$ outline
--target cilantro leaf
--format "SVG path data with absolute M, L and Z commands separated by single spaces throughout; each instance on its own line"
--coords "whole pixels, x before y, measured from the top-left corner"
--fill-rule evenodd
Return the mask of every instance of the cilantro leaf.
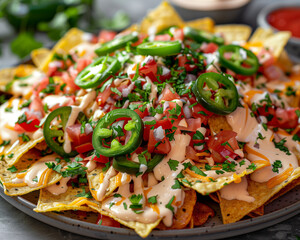
M 179 164 L 180 163 L 176 160 L 173 160 L 171 159 L 167 162 L 169 166 L 172 171 L 176 171 Z

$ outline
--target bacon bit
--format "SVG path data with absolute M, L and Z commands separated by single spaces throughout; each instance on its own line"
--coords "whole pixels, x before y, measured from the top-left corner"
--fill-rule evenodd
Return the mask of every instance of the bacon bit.
M 115 205 L 117 206 L 121 205 L 121 203 L 127 198 L 123 197 L 122 198 L 122 199 L 118 201 Z
M 272 188 L 278 185 L 284 181 L 290 176 L 294 169 L 292 165 L 290 164 L 289 163 L 289 168 L 285 170 L 285 171 L 278 175 L 272 178 L 267 182 L 267 186 L 268 188 Z
M 99 183 L 102 184 L 104 179 L 104 175 L 102 171 L 99 176 Z
M 244 147 L 244 149 L 248 154 L 252 154 L 257 156 L 265 160 L 269 163 L 270 163 L 269 159 L 267 157 L 251 148 L 246 144 Z
M 197 156 L 202 157 L 207 157 L 211 156 L 211 154 L 206 152 L 202 152 L 200 153 L 196 153 Z
M 204 181 L 209 182 L 211 178 L 212 179 L 214 178 L 205 177 L 197 174 L 191 170 L 187 168 L 185 171 L 191 176 L 201 180 Z
M 3 183 L 4 186 L 9 188 L 16 187 L 22 187 L 27 186 L 27 183 Z
M 270 142 L 272 142 L 274 138 L 274 134 L 272 134 L 272 136 L 270 138 Z
M 245 93 L 244 100 L 248 105 L 251 105 L 251 99 L 257 94 L 261 94 L 264 92 L 261 90 L 249 90 L 249 91 Z

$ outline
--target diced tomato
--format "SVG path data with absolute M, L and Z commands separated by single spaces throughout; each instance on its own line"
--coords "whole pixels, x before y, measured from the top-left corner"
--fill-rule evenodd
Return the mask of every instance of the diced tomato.
M 270 65 L 272 66 L 269 66 L 265 68 L 264 67 L 263 73 L 266 78 L 270 81 L 276 80 L 280 80 L 280 79 L 285 76 L 284 75 L 283 71 L 278 67 L 274 65 Z
M 213 114 L 213 113 L 205 109 L 202 105 L 198 103 L 194 97 L 193 97 L 189 99 L 189 100 L 191 104 L 197 103 L 196 105 L 193 105 L 192 110 L 192 116 L 197 119 L 197 118 L 201 118 L 203 124 L 207 124 L 208 118 L 210 118 Z
M 210 42 L 212 43 L 205 43 L 201 46 L 201 50 L 205 53 L 215 53 L 213 52 L 217 51 L 218 47 L 218 45 L 214 43 Z
M 157 64 L 154 58 L 149 56 L 145 59 L 146 63 L 139 67 L 139 72 L 143 77 L 148 76 L 148 78 L 150 74 L 153 74 L 154 76 L 155 77 L 157 73 Z
M 54 76 L 61 76 L 62 72 L 58 70 L 63 69 L 64 69 L 65 65 L 63 60 L 57 60 L 50 62 L 48 66 L 48 70 L 47 75 L 51 77 Z
M 16 131 L 22 129 L 27 132 L 33 132 L 37 130 L 39 128 L 35 127 L 38 126 L 40 124 L 40 120 L 38 118 L 34 113 L 30 112 L 25 112 L 26 117 L 27 121 L 22 123 L 16 123 L 15 125 L 15 129 Z
M 278 127 L 278 123 L 276 115 L 276 111 L 274 107 L 269 107 L 263 106 L 259 108 L 258 107 L 257 111 L 260 116 L 264 116 L 266 117 L 268 121 L 267 125 L 271 126 Z
M 169 119 L 165 118 L 167 119 L 164 119 L 156 121 L 155 125 L 148 125 L 144 125 L 144 132 L 143 137 L 145 141 L 148 141 L 150 132 L 150 129 L 154 126 L 154 128 L 157 128 L 161 126 L 164 130 L 169 129 L 171 129 L 173 125 L 172 124 Z
M 184 39 L 184 34 L 183 29 L 179 28 L 175 28 L 173 32 L 172 33 L 173 35 L 172 40 L 176 40 L 183 41 Z
M 176 99 L 180 99 L 180 97 L 174 90 L 174 94 L 169 88 L 165 88 L 162 93 L 162 98 L 161 96 L 160 102 L 163 101 L 171 101 Z
M 192 62 L 197 62 L 196 59 L 195 59 L 191 56 L 187 57 L 187 55 L 183 55 L 181 54 L 177 56 L 178 62 L 178 66 L 180 67 L 184 67 L 186 71 L 187 71 L 189 72 L 194 70 L 198 67 L 193 63 L 189 63 Z M 193 59 L 188 59 L 188 58 L 192 58 Z
M 29 106 L 29 109 L 32 111 L 39 112 L 43 114 L 44 113 L 42 100 L 39 98 L 41 97 L 35 96 Z
M 148 144 L 148 150 L 150 153 L 155 152 L 153 153 L 163 154 L 167 154 L 169 153 L 171 149 L 171 145 L 168 139 L 165 137 L 157 147 L 154 146 L 158 143 L 154 137 L 154 130 L 150 130 L 150 132 Z
M 92 63 L 92 59 L 86 58 L 79 58 L 76 63 L 77 66 L 76 69 L 79 73 L 80 72 L 86 67 Z
M 81 124 L 73 124 L 75 125 L 68 126 L 66 129 L 67 132 L 69 137 L 74 145 L 75 146 L 79 146 L 85 143 L 91 142 L 92 140 L 92 133 L 88 134 L 88 135 L 84 133 L 81 133 Z
M 161 82 L 163 82 L 171 78 L 172 77 L 171 72 L 171 70 L 164 66 L 161 66 L 162 70 L 162 72 L 160 76 L 159 74 L 159 78 Z
M 120 223 L 109 217 L 101 214 L 99 213 L 96 223 L 98 225 L 113 227 L 121 228 L 120 227 Z
M 196 154 L 197 153 L 194 149 L 193 147 L 189 146 L 187 146 L 186 149 L 186 157 L 187 159 L 196 160 L 196 161 L 200 159 L 199 158 Z
M 171 36 L 168 34 L 163 34 L 159 35 L 156 35 L 154 39 L 156 41 L 170 41 L 171 40 Z
M 180 130 L 188 131 L 192 132 L 196 132 L 198 128 L 202 127 L 201 126 L 201 122 L 202 124 L 201 118 L 193 119 L 195 118 L 191 118 L 189 119 L 185 119 L 186 123 L 187 123 L 187 127 L 183 126 L 178 126 Z
M 106 102 L 106 101 L 110 96 L 112 93 L 110 86 L 108 86 L 103 92 L 99 92 L 98 96 L 97 96 L 96 100 L 99 106 L 104 106 Z
M 215 162 L 223 162 L 227 159 L 226 158 L 230 157 L 234 159 L 239 156 L 233 151 L 239 149 L 239 147 L 236 138 L 237 134 L 233 131 L 229 130 L 224 130 L 219 132 L 216 136 L 211 136 L 207 144 L 208 146 L 212 151 L 212 156 Z
M 276 111 L 276 116 L 278 123 L 278 127 L 286 129 L 290 128 L 294 128 L 297 127 L 299 118 L 296 113 L 296 110 L 299 110 L 299 108 L 286 108 L 288 109 L 277 108 Z
M 84 153 L 90 151 L 94 149 L 92 143 L 90 142 L 86 142 L 88 143 L 85 143 L 81 145 L 75 147 L 75 150 L 79 153 Z
M 113 40 L 115 38 L 116 34 L 116 32 L 107 30 L 101 30 L 98 37 L 98 41 L 101 43 L 107 42 Z
M 134 110 L 138 115 L 139 115 L 141 119 L 142 119 L 147 116 L 149 115 L 148 109 L 146 107 L 145 110 L 142 112 L 139 108 L 142 107 L 143 105 L 138 106 L 140 107 Z
M 83 159 L 85 160 L 89 160 L 87 161 L 91 160 L 102 163 L 106 163 L 109 162 L 109 158 L 102 155 L 101 154 L 98 158 L 96 155 L 92 155 Z
M 275 63 L 275 59 L 271 52 L 270 51 L 265 49 L 266 48 L 262 48 L 262 49 L 258 54 L 257 56 L 259 60 L 260 64 L 262 64 L 263 68 L 269 67 L 270 66 L 274 64 Z
M 138 41 L 134 43 L 130 44 L 135 47 L 136 46 L 141 45 L 139 44 L 143 43 L 144 39 L 148 37 L 148 35 L 143 33 L 140 33 L 138 37 L 139 37 Z

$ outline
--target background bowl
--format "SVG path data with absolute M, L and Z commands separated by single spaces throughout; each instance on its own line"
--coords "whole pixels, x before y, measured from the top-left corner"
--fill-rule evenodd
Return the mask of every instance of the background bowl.
M 284 1 L 278 2 L 268 5 L 261 10 L 258 16 L 257 21 L 257 22 L 260 27 L 273 29 L 274 31 L 278 31 L 277 29 L 271 26 L 267 20 L 268 15 L 275 10 L 282 8 L 291 7 L 300 7 L 300 1 L 298 0 L 286 0 Z M 288 42 L 288 43 L 285 48 L 292 60 L 296 63 L 300 63 L 300 40 L 299 38 L 291 37 Z M 300 26 L 300 20 L 299 22 L 299 28 Z
M 212 0 L 214 1 L 204 0 L 201 1 L 197 0 L 171 0 L 172 4 L 181 17 L 186 20 L 191 20 L 204 17 L 211 17 L 217 24 L 232 23 L 237 21 L 242 18 L 244 11 L 249 4 L 250 0 Z

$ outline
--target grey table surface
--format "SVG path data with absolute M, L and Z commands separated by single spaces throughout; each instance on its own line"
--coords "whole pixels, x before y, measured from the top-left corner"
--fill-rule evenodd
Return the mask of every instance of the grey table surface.
M 41 222 L 27 215 L 15 208 L 3 199 L 0 196 L 0 240 L 8 239 L 19 240 L 32 240 L 37 239 L 50 240 L 54 239 L 59 240 L 78 240 L 83 239 L 88 240 L 92 240 L 92 238 L 85 237 L 55 228 Z M 264 240 L 268 239 L 281 240 L 298 240 L 300 235 L 300 214 L 283 222 L 262 230 L 230 238 L 233 240 L 247 239 L 252 240 Z M 148 9 L 152 8 L 159 4 L 160 0 L 103 0 L 96 0 L 96 9 L 104 13 L 108 16 L 112 16 L 117 10 L 122 9 L 129 13 L 133 22 L 137 22 L 144 16 Z M 1 19 L 0 24 L 0 39 L 2 39 L 2 55 L 0 58 L 0 69 L 11 66 L 18 63 L 19 59 L 12 55 L 9 49 L 9 43 L 15 36 L 13 32 L 5 22 Z M 256 25 L 256 17 L 260 9 L 266 5 L 279 0 L 252 0 L 240 20 L 243 23 L 251 24 L 254 28 Z M 47 41 L 44 35 L 38 34 L 37 38 L 51 45 L 51 42 Z

